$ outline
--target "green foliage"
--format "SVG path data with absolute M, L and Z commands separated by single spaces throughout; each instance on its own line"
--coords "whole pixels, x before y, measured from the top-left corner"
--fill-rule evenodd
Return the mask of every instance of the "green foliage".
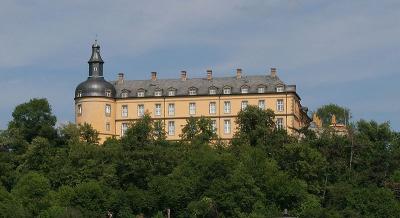
M 73 124 L 63 125 L 54 136 L 50 109 L 41 116 L 46 121 L 35 123 L 37 131 L 26 130 L 30 120 L 43 112 L 38 110 L 36 99 L 17 107 L 14 119 L 7 130 L 0 132 L 0 217 L 104 217 L 109 212 L 115 217 L 165 217 L 169 208 L 173 217 L 280 217 L 284 209 L 288 209 L 291 216 L 306 217 L 397 217 L 400 212 L 400 205 L 391 188 L 399 184 L 400 178 L 400 134 L 391 130 L 389 124 L 362 120 L 353 125 L 347 136 L 336 135 L 328 129 L 318 135 L 303 128 L 304 137 L 300 140 L 289 135 L 284 130 L 275 129 L 274 113 L 250 106 L 240 112 L 237 122 L 240 130 L 231 142 L 216 140 L 210 120 L 203 117 L 188 119 L 182 135 L 184 142 L 166 141 L 163 121 L 154 121 L 147 115 L 131 124 L 124 137 L 107 139 L 102 145 L 98 143 L 98 133 L 89 125 L 78 126 Z M 41 132 L 49 127 L 53 130 L 45 134 Z M 48 101 L 40 101 L 42 106 Z
M 54 139 L 56 136 L 56 132 L 54 126 L 56 123 L 56 117 L 52 113 L 50 105 L 46 99 L 32 99 L 27 103 L 21 104 L 16 107 L 12 114 L 13 120 L 9 124 L 8 129 L 18 129 L 18 135 L 21 135 L 26 141 L 31 142 L 35 137 L 39 136 L 50 139 Z
M 331 123 L 331 119 L 334 114 L 336 117 L 337 123 L 345 124 L 349 123 L 350 117 L 351 119 L 351 114 L 349 109 L 335 104 L 327 104 L 329 105 L 324 105 L 319 108 L 318 108 L 316 112 L 319 118 L 321 119 L 323 126 L 329 126 Z

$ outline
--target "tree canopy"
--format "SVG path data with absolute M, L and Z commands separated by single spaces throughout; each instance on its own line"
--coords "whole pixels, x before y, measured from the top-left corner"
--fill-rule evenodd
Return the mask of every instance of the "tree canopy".
M 216 137 L 210 120 L 204 117 L 188 119 L 182 135 L 183 140 L 176 142 L 166 140 L 162 122 L 152 120 L 149 115 L 131 123 L 127 132 L 122 138 L 110 138 L 102 144 L 98 144 L 98 133 L 88 124 L 81 125 L 67 124 L 54 129 L 55 118 L 49 110 L 44 114 L 38 110 L 37 103 L 50 110 L 46 100 L 34 100 L 16 107 L 15 118 L 5 131 L 0 132 L 0 217 L 104 217 L 111 212 L 114 217 L 165 217 L 169 210 L 172 217 L 281 217 L 283 209 L 288 209 L 290 216 L 307 217 L 397 217 L 400 212 L 400 202 L 392 188 L 400 185 L 400 134 L 391 129 L 389 123 L 361 120 L 351 125 L 350 135 L 336 135 L 327 129 L 318 135 L 307 134 L 300 140 L 275 127 L 273 112 L 250 106 L 239 113 L 237 123 L 239 130 L 232 141 L 221 141 Z M 36 124 L 29 122 L 41 116 Z M 38 131 L 27 130 L 28 125 Z

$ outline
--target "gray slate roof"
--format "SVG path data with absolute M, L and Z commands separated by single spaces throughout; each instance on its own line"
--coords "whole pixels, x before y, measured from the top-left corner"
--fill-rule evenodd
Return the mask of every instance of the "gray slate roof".
M 154 81 L 150 80 L 125 80 L 121 83 L 117 81 L 113 81 L 111 82 L 114 86 L 116 90 L 116 98 L 120 98 L 123 91 L 128 92 L 128 97 L 136 97 L 139 90 L 144 89 L 146 97 L 150 96 L 154 96 L 154 91 L 158 89 L 162 89 L 162 95 L 167 96 L 169 88 L 177 90 L 175 96 L 187 96 L 189 93 L 189 89 L 193 87 L 197 89 L 197 95 L 208 95 L 210 87 L 217 87 L 217 94 L 223 94 L 223 87 L 231 87 L 231 94 L 241 94 L 241 87 L 245 86 L 249 86 L 249 93 L 257 93 L 259 86 L 265 86 L 265 93 L 276 92 L 276 87 L 283 85 L 287 91 L 296 91 L 295 85 L 287 86 L 277 77 L 273 77 L 269 75 L 261 76 L 263 75 L 257 75 L 255 76 L 243 76 L 239 80 L 235 77 L 216 77 L 211 80 L 204 78 L 189 78 L 185 81 L 178 79 L 158 79 Z

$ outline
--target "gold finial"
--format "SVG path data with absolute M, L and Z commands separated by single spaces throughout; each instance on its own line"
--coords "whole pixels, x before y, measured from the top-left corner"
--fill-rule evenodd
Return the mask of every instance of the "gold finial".
M 333 114 L 331 119 L 331 123 L 332 125 L 336 125 L 337 123 L 335 114 Z

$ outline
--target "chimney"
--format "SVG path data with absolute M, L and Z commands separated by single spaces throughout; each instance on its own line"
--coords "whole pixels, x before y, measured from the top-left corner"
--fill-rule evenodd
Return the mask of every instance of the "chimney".
M 207 70 L 207 80 L 212 80 L 212 70 L 208 69 L 210 70 Z
M 276 69 L 277 68 L 271 68 L 270 75 L 271 73 L 271 77 L 275 78 L 277 76 Z
M 124 73 L 118 73 L 118 79 L 117 83 L 120 84 L 122 84 L 124 81 Z
M 156 81 L 157 79 L 157 72 L 151 72 L 151 79 L 152 81 Z
M 236 71 L 236 79 L 241 79 L 242 77 L 242 69 L 238 68 Z
M 181 81 L 186 81 L 187 79 L 187 72 L 185 71 L 181 71 Z

